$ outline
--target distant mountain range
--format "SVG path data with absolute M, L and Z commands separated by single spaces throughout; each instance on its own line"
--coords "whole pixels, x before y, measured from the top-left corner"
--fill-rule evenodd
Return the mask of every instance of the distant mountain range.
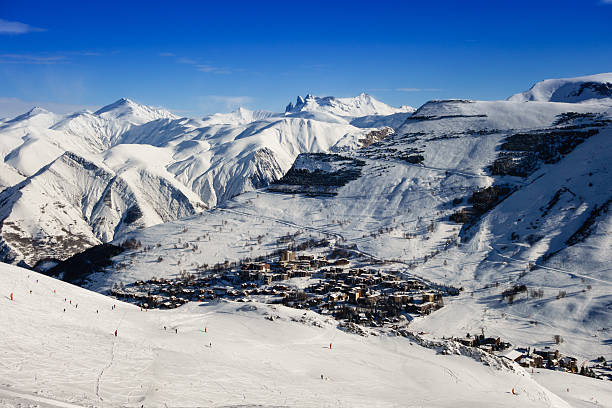
M 586 114 L 592 114 L 594 121 L 609 110 L 611 73 L 584 77 L 541 81 L 529 90 L 503 101 L 482 102 L 457 100 L 428 102 L 416 110 L 410 107 L 393 108 L 364 93 L 352 98 L 319 97 L 308 95 L 289 104 L 284 113 L 240 109 L 232 113 L 210 115 L 200 119 L 180 118 L 166 110 L 141 105 L 124 98 L 94 112 L 84 111 L 62 116 L 37 108 L 15 118 L 0 122 L 0 189 L 0 258 L 8 262 L 22 262 L 30 266 L 49 259 L 63 259 L 99 243 L 120 239 L 132 231 L 190 216 L 223 204 L 237 195 L 267 186 L 283 177 L 302 153 L 366 154 L 371 143 L 385 144 L 387 157 L 397 156 L 408 145 L 410 153 L 402 153 L 403 160 L 422 165 L 431 161 L 428 142 L 423 141 L 423 135 L 457 139 L 437 167 L 463 172 L 467 163 L 484 187 L 492 181 L 488 166 L 507 167 L 518 161 L 524 167 L 528 161 L 519 154 L 496 156 L 502 138 L 486 147 L 491 151 L 482 157 L 482 141 L 470 148 L 475 134 L 504 134 L 521 129 L 541 129 L 549 127 L 563 114 L 574 112 L 580 117 L 567 117 L 568 123 L 587 120 Z M 397 136 L 415 134 L 415 139 L 407 144 L 398 141 Z
M 299 153 L 351 149 L 357 147 L 364 136 L 386 126 L 386 115 L 398 113 L 408 116 L 410 108 L 395 109 L 364 94 L 354 98 L 306 98 L 307 103 L 286 113 L 251 111 L 243 108 L 228 114 L 215 114 L 199 119 L 180 118 L 165 110 L 141 105 L 124 98 L 94 112 L 84 111 L 62 116 L 37 107 L 15 118 L 0 123 L 0 190 L 0 217 L 2 224 L 0 234 L 0 259 L 11 262 L 23 262 L 31 267 L 43 259 L 63 259 L 88 247 L 117 238 L 130 231 L 191 215 L 220 204 L 238 194 L 266 186 L 283 176 Z M 397 123 L 398 117 L 389 117 L 389 124 Z M 365 121 L 352 124 L 357 118 Z

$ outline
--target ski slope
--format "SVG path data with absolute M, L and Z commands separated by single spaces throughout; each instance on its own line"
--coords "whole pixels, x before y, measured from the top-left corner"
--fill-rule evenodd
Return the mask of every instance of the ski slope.
M 570 407 L 559 390 L 557 395 L 541 385 L 521 369 L 496 369 L 461 355 L 441 355 L 403 338 L 384 335 L 363 337 L 339 331 L 333 323 L 309 312 L 251 303 L 190 304 L 171 311 L 142 311 L 136 307 L 14 266 L 0 265 L 0 325 L 5 329 L 0 337 L 0 405 L 5 406 L 38 406 L 61 407 L 94 406 L 220 406 L 373 407 L 380 406 L 483 407 Z M 609 386 L 606 382 L 580 378 L 582 390 L 568 399 L 592 397 L 603 407 L 612 404 Z M 566 380 L 560 373 L 558 377 L 557 388 Z M 277 318 L 273 321 L 266 319 L 270 314 Z

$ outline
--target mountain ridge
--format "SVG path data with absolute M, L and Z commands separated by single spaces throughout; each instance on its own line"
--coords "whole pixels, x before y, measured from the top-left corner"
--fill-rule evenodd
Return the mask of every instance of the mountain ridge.
M 0 181 L 7 187 L 23 179 L 47 181 L 22 184 L 22 188 L 5 189 L 0 207 L 3 223 L 0 239 L 6 250 L 4 258 L 16 261 L 25 260 L 31 267 L 42 259 L 58 257 L 62 259 L 89 246 L 117 238 L 134 228 L 140 228 L 190 215 L 219 204 L 242 192 L 264 187 L 282 176 L 299 153 L 328 151 L 341 141 L 345 149 L 356 144 L 358 139 L 376 128 L 362 128 L 351 125 L 343 118 L 330 114 L 324 117 L 303 117 L 240 109 L 234 113 L 213 115 L 200 119 L 179 118 L 167 111 L 140 105 L 125 97 L 94 112 L 82 111 L 62 116 L 35 109 L 0 126 L 0 152 L 7 170 Z M 112 190 L 128 191 L 127 196 L 118 200 L 120 204 L 100 218 L 92 217 L 58 180 L 64 177 L 70 184 L 76 176 L 86 184 L 92 182 L 87 175 L 87 166 L 103 169 L 116 181 Z M 53 243 L 66 240 L 66 233 L 61 232 L 67 208 L 71 208 L 79 229 L 83 245 L 59 245 L 56 255 Z M 139 208 L 142 223 L 124 224 L 130 208 Z M 101 202 L 102 191 L 80 191 L 85 201 Z M 26 222 L 43 205 L 52 210 L 40 214 L 38 223 Z M 176 191 L 178 200 L 166 200 L 158 196 L 160 191 Z M 31 243 L 48 242 L 36 251 L 29 251 Z M 14 230 L 15 225 L 21 225 L 22 231 Z M 46 186 L 55 186 L 52 192 Z M 169 208 L 157 207 L 161 203 Z

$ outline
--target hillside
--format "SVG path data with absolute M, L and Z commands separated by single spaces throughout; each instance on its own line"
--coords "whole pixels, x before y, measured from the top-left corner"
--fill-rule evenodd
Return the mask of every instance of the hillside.
M 0 402 L 5 406 L 185 406 L 398 406 L 426 404 L 433 407 L 570 407 L 562 398 L 568 398 L 574 406 L 588 406 L 595 400 L 604 405 L 609 404 L 612 398 L 606 382 L 551 372 L 541 379 L 553 387 L 559 396 L 538 384 L 540 373 L 533 377 L 513 365 L 503 366 L 492 360 L 487 365 L 465 356 L 436 354 L 436 350 L 423 347 L 405 338 L 385 335 L 364 337 L 339 331 L 334 323 L 309 312 L 254 303 L 194 303 L 172 311 L 143 310 L 36 273 L 0 264 L 1 326 L 8 328 L 0 340 L 3 363 L 0 367 Z M 564 391 L 565 386 L 572 388 L 571 395 Z

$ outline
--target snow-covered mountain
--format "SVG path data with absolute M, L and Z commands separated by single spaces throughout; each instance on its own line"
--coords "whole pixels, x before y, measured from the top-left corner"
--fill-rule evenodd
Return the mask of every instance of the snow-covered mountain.
M 417 328 L 440 335 L 464 335 L 484 328 L 516 344 L 548 345 L 555 333 L 569 340 L 558 347 L 569 354 L 592 358 L 594 353 L 609 354 L 610 309 L 612 278 L 610 270 L 610 207 L 612 192 L 609 183 L 610 176 L 612 121 L 609 98 L 599 98 L 577 103 L 537 101 L 479 101 L 461 100 L 431 101 L 422 106 L 389 136 L 350 150 L 301 155 L 281 180 L 269 188 L 241 194 L 210 211 L 181 220 L 136 231 L 127 235 L 141 241 L 144 247 L 161 244 L 150 251 L 129 251 L 114 258 L 115 265 L 125 266 L 90 276 L 89 287 L 103 291 L 119 280 L 126 283 L 153 277 L 174 276 L 182 270 L 266 254 L 278 248 L 279 237 L 300 233 L 303 239 L 324 237 L 390 264 L 390 268 L 466 289 L 446 308 L 412 324 Z M 199 251 L 175 250 L 178 240 L 200 245 Z M 510 301 L 501 293 L 523 285 L 527 288 Z
M 0 180 L 0 218 L 2 222 L 0 237 L 0 258 L 12 262 L 24 261 L 31 266 L 46 258 L 63 259 L 92 245 L 118 238 L 129 231 L 195 214 L 208 207 L 213 207 L 241 193 L 263 187 L 283 176 L 299 153 L 355 148 L 367 134 L 385 126 L 385 114 L 394 109 L 367 96 L 368 113 L 378 114 L 377 122 L 353 125 L 345 118 L 329 113 L 318 118 L 242 109 L 229 114 L 210 115 L 201 120 L 180 118 L 165 110 L 144 106 L 127 99 L 121 99 L 94 112 L 83 111 L 61 117 L 39 108 L 0 124 L 0 154 L 3 159 Z
M 8 328 L 0 338 L 3 355 L 0 367 L 0 403 L 4 406 L 94 407 L 103 406 L 262 406 L 309 407 L 332 406 L 370 407 L 375 406 L 417 406 L 426 401 L 430 407 L 553 407 L 588 406 L 594 398 L 602 406 L 609 404 L 612 397 L 607 382 L 559 372 L 530 375 L 516 365 L 481 352 L 482 360 L 457 353 L 438 353 L 436 348 L 427 348 L 408 338 L 389 335 L 363 337 L 338 330 L 334 321 L 313 312 L 257 303 L 217 302 L 190 304 L 172 311 L 155 310 L 143 311 L 136 307 L 30 271 L 7 265 L 0 265 L 0 307 L 0 326 Z M 446 391 L 435 394 L 438 388 Z
M 128 122 L 136 124 L 136 123 L 140 124 L 161 118 L 176 119 L 177 116 L 162 108 L 156 108 L 138 104 L 126 98 L 121 98 L 121 99 L 96 111 L 95 115 L 105 119 L 122 119 Z
M 388 116 L 396 113 L 409 112 L 413 112 L 414 108 L 407 106 L 396 108 L 387 105 L 364 93 L 362 93 L 356 97 L 344 98 L 338 98 L 330 96 L 324 97 L 319 97 L 309 94 L 304 97 L 298 96 L 295 103 L 289 103 L 285 109 L 285 113 L 292 114 L 303 112 L 320 113 L 326 113 L 342 117 L 360 117 L 374 115 L 379 115 Z
M 518 102 L 535 101 L 566 102 L 581 102 L 593 99 L 607 99 L 612 98 L 612 73 L 605 73 L 601 74 L 571 78 L 555 79 L 549 79 L 536 83 L 530 90 L 511 96 L 509 100 Z

